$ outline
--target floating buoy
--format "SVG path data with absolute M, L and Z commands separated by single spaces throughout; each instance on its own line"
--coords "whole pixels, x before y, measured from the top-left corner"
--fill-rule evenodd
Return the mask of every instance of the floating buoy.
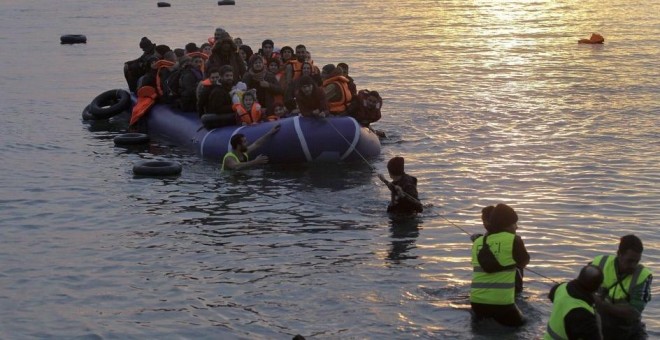
M 171 4 L 167 2 L 158 2 L 157 5 L 159 7 L 171 7 Z
M 603 44 L 605 39 L 604 38 L 603 36 L 597 33 L 593 33 L 589 39 L 581 39 L 577 42 L 580 44 Z
M 89 110 L 89 113 L 97 119 L 107 119 L 119 114 L 130 108 L 131 104 L 131 99 L 130 95 L 127 91 L 120 89 L 114 89 L 102 93 L 92 100 Z
M 113 140 L 115 145 L 119 146 L 134 145 L 138 145 L 147 144 L 149 141 L 149 135 L 142 133 L 125 133 L 120 135 L 115 136 Z
M 61 44 L 73 44 L 86 43 L 87 39 L 85 35 L 77 34 L 68 34 L 66 35 L 62 35 L 60 38 Z
M 235 1 L 233 0 L 222 0 L 218 1 L 218 3 L 219 6 L 224 5 L 235 5 Z
M 96 120 L 95 118 L 89 111 L 91 104 L 89 104 L 83 109 L 82 114 L 82 119 L 86 121 L 92 120 Z
M 171 161 L 144 161 L 134 165 L 133 170 L 133 174 L 141 176 L 170 176 L 179 175 L 182 171 L 182 167 L 180 163 Z

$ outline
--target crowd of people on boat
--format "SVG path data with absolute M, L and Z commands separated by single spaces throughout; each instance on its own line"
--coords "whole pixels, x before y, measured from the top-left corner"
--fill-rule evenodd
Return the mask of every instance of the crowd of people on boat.
M 199 46 L 193 42 L 186 44 L 184 48 L 171 49 L 168 45 L 157 45 L 146 37 L 142 38 L 139 45 L 144 52 L 139 58 L 125 63 L 124 72 L 130 91 L 137 94 L 140 102 L 141 93 L 148 93 L 149 100 L 170 105 L 186 112 L 196 111 L 207 129 L 230 125 L 253 124 L 298 115 L 309 117 L 352 116 L 363 126 L 367 127 L 381 118 L 382 98 L 378 92 L 364 89 L 358 91 L 353 79 L 349 75 L 349 67 L 346 63 L 328 64 L 320 68 L 315 65 L 310 52 L 303 44 L 278 48 L 271 39 L 264 39 L 256 52 L 239 38 L 233 38 L 225 29 L 218 27 L 210 38 Z M 139 91 L 146 87 L 153 90 L 146 92 Z

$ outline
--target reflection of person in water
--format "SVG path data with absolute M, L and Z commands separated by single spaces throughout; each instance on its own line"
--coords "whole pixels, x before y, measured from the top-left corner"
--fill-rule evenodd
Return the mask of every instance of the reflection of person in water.
M 392 220 L 390 229 L 392 238 L 390 251 L 388 253 L 387 259 L 397 262 L 402 260 L 415 259 L 419 256 L 407 254 L 409 250 L 415 248 L 415 242 L 419 234 L 419 222 L 415 219 L 403 219 L 401 220 Z

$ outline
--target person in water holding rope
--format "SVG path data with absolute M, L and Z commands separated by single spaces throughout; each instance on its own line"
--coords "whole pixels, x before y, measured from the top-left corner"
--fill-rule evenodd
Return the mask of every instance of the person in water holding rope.
M 516 235 L 518 216 L 514 209 L 500 202 L 492 211 L 489 219 L 488 232 L 483 236 L 477 237 L 472 246 L 472 262 L 473 270 L 470 297 L 471 307 L 477 321 L 486 318 L 492 318 L 499 323 L 506 326 L 517 327 L 524 324 L 524 320 L 520 311 L 515 303 L 516 267 L 523 268 L 530 262 L 530 257 L 520 236 Z
M 225 154 L 222 165 L 222 172 L 226 169 L 236 170 L 244 168 L 268 163 L 268 157 L 264 155 L 259 155 L 253 160 L 249 160 L 249 153 L 259 148 L 270 137 L 279 131 L 280 127 L 280 123 L 277 123 L 265 134 L 252 143 L 248 145 L 246 137 L 242 134 L 237 134 L 231 137 L 230 142 L 232 149 Z
M 481 216 L 482 222 L 487 233 L 491 231 L 490 227 L 491 223 L 490 222 L 490 218 L 491 214 L 495 207 L 491 205 L 490 206 L 484 207 L 481 212 Z M 524 267 L 516 267 L 515 293 L 518 294 L 522 293 L 523 289 Z M 477 233 L 470 236 L 471 241 L 473 242 L 480 237 L 484 235 L 480 233 Z
M 550 340 L 555 339 L 571 339 L 594 340 L 601 340 L 602 337 L 596 316 L 594 312 L 594 294 L 603 282 L 603 274 L 599 267 L 588 265 L 581 269 L 578 278 L 566 283 L 557 284 L 551 288 L 548 297 L 553 303 L 552 311 L 548 322 L 544 339 Z
M 387 212 L 390 213 L 405 215 L 412 215 L 423 212 L 423 207 L 418 198 L 417 183 L 417 178 L 406 174 L 404 170 L 404 158 L 398 156 L 393 158 L 388 162 L 387 167 L 392 182 L 387 181 L 382 173 L 378 175 L 379 179 L 387 185 L 391 192 L 391 201 L 387 208 Z
M 648 335 L 645 330 L 645 325 L 641 320 L 643 310 L 651 298 L 651 290 L 652 274 L 650 270 L 639 263 L 643 252 L 643 243 L 635 234 L 621 237 L 616 256 L 604 255 L 597 256 L 591 263 L 603 271 L 604 279 L 598 294 L 595 299 L 596 309 L 601 319 L 603 339 L 646 339 Z

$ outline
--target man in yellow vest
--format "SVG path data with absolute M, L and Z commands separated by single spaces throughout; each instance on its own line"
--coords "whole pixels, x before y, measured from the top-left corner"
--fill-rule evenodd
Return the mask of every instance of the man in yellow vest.
M 280 123 L 276 123 L 269 131 L 252 143 L 248 145 L 248 142 L 246 138 L 243 134 L 236 134 L 231 137 L 230 142 L 232 149 L 227 152 L 223 158 L 221 171 L 230 170 L 237 170 L 245 168 L 268 163 L 268 157 L 261 154 L 251 161 L 249 158 L 249 154 L 263 145 L 267 139 L 279 131 L 280 127 Z
M 651 298 L 651 290 L 652 274 L 650 270 L 639 264 L 643 250 L 643 243 L 636 235 L 626 235 L 621 238 L 616 256 L 601 255 L 596 257 L 591 263 L 601 269 L 604 275 L 604 280 L 598 295 L 595 300 L 597 312 L 601 318 L 603 336 L 605 340 L 612 339 L 622 340 L 629 339 L 647 339 L 644 323 L 641 320 L 641 315 L 646 305 Z
M 517 327 L 525 324 L 522 315 L 515 303 L 515 293 L 516 267 L 523 268 L 529 263 L 530 258 L 521 237 L 516 235 L 518 217 L 515 211 L 507 205 L 500 203 L 492 210 L 489 220 L 489 231 L 483 236 L 479 236 L 472 245 L 472 261 L 473 271 L 470 295 L 471 308 L 477 320 L 485 318 L 493 318 L 499 323 L 506 326 Z M 481 256 L 486 253 L 491 256 Z
M 580 272 L 578 278 L 569 282 L 556 285 L 551 289 L 548 297 L 553 303 L 553 307 L 543 340 L 575 339 L 590 340 L 601 340 L 602 337 L 593 306 L 594 304 L 594 298 L 593 293 L 598 290 L 603 281 L 603 273 L 598 267 L 591 265 L 586 265 Z

